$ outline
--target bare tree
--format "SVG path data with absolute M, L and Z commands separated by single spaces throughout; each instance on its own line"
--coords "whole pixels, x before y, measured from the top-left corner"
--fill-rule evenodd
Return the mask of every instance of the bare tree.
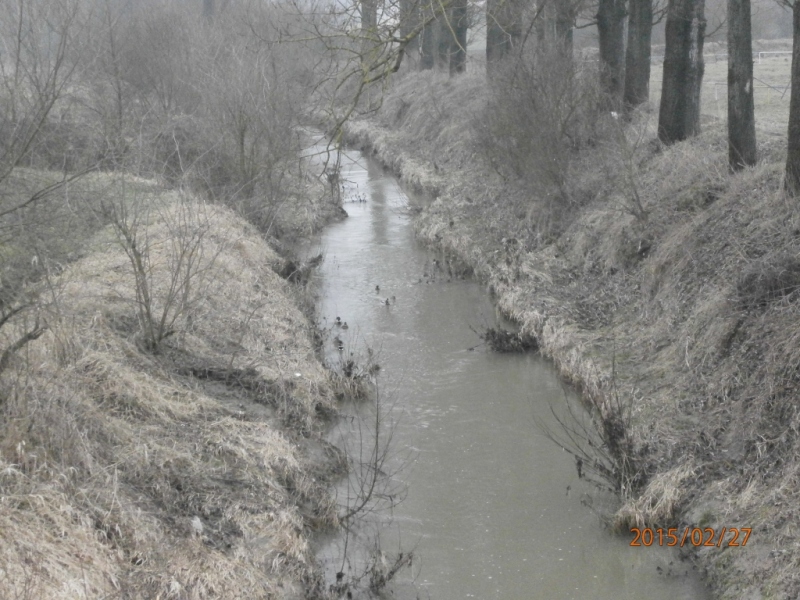
M 15 174 L 22 165 L 36 166 L 34 156 L 39 145 L 46 146 L 49 141 L 46 133 L 51 115 L 64 101 L 77 69 L 73 54 L 76 38 L 81 34 L 84 24 L 81 6 L 77 0 L 62 0 L 44 3 L 27 0 L 9 0 L 0 4 L 0 188 L 0 218 L 6 231 L 16 228 L 22 236 L 30 224 L 26 220 L 25 211 L 44 202 L 57 191 L 87 172 L 87 168 L 71 173 L 66 170 L 71 158 L 65 154 L 59 159 L 62 176 L 46 178 L 44 183 L 19 178 L 15 183 Z M 0 328 L 6 327 L 11 321 L 37 309 L 36 301 L 26 298 L 22 286 L 0 289 Z M 32 326 L 29 322 L 6 338 L 0 357 L 0 372 L 7 367 L 12 356 L 43 333 L 46 327 L 36 315 Z M 34 255 L 30 262 L 38 262 L 38 256 Z M 14 188 L 25 189 L 20 195 Z M 57 165 L 45 164 L 49 169 Z M 7 220 L 14 216 L 13 224 Z
M 30 157 L 30 153 L 42 137 L 48 118 L 56 105 L 64 96 L 78 66 L 71 56 L 76 30 L 83 25 L 79 21 L 79 5 L 77 0 L 45 3 L 28 0 L 15 0 L 2 3 L 0 45 L 0 78 L 2 82 L 0 110 L 0 182 L 5 181 L 14 169 Z
M 755 128 L 751 28 L 751 9 L 749 0 L 728 0 L 728 131 L 729 167 L 733 172 L 750 165 L 754 165 L 757 157 Z
M 791 92 L 788 137 L 788 152 L 785 179 L 785 188 L 791 195 L 796 196 L 800 195 L 800 2 L 795 0 L 793 4 L 793 52 L 791 72 Z
M 626 12 L 624 0 L 599 0 L 597 15 L 597 25 L 599 37 L 599 50 L 602 86 L 614 106 L 621 100 L 624 82 L 625 53 L 624 30 Z
M 122 69 L 130 92 L 141 106 L 143 113 L 153 113 L 156 119 L 166 119 L 177 114 L 190 114 L 196 110 L 200 97 L 192 83 L 193 68 L 203 54 L 198 52 L 197 29 L 200 29 L 198 21 L 168 6 L 157 11 L 149 10 L 145 7 L 128 16 L 126 26 L 127 34 L 135 43 L 127 45 L 120 59 L 123 63 Z
M 365 27 L 364 23 L 372 21 L 371 4 L 375 0 L 364 0 L 356 5 L 344 3 L 309 11 L 298 3 L 295 8 L 298 16 L 305 19 L 305 24 L 294 35 L 283 35 L 281 40 L 315 44 L 325 57 L 327 72 L 318 74 L 323 81 L 316 87 L 322 93 L 330 93 L 330 108 L 334 138 L 340 137 L 342 125 L 360 108 L 374 109 L 380 101 L 382 86 L 390 76 L 398 71 L 411 44 L 418 36 L 422 36 L 420 68 L 432 68 L 432 60 L 441 68 L 449 68 L 453 32 L 451 11 L 454 0 L 422 0 L 418 6 L 421 17 L 414 27 L 407 26 L 399 16 L 403 9 L 400 0 L 388 0 L 377 4 L 374 27 Z M 359 104 L 367 96 L 374 99 L 374 103 Z M 439 33 L 446 28 L 447 34 Z M 401 36 L 401 29 L 407 33 Z
M 518 45 L 521 35 L 521 11 L 517 0 L 486 0 L 486 53 L 487 63 L 491 65 L 508 55 L 514 47 Z
M 625 67 L 625 83 L 623 95 L 623 105 L 627 111 L 648 101 L 649 97 L 649 88 L 651 57 L 651 39 L 653 15 L 653 0 L 629 0 L 628 32 Z
M 694 0 L 692 7 L 689 36 L 689 46 L 688 97 L 686 119 L 686 130 L 689 137 L 700 133 L 701 100 L 704 71 L 704 42 L 707 22 L 705 16 L 705 0 Z
M 670 0 L 667 8 L 666 39 L 663 73 L 662 93 L 659 116 L 658 135 L 661 141 L 668 144 L 683 140 L 698 133 L 700 129 L 700 101 L 701 87 L 704 68 L 703 57 L 703 45 L 705 29 L 704 0 Z

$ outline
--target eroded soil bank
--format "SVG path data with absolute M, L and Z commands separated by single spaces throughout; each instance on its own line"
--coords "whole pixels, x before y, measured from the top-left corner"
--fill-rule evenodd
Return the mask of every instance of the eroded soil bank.
M 131 249 L 110 226 L 100 229 L 85 247 L 82 258 L 30 288 L 41 300 L 36 320 L 47 329 L 12 360 L 0 379 L 0 598 L 317 598 L 322 585 L 308 540 L 313 532 L 337 526 L 338 513 L 329 485 L 342 474 L 343 456 L 322 439 L 327 417 L 336 411 L 337 379 L 319 362 L 314 325 L 305 311 L 302 291 L 285 279 L 287 264 L 256 229 L 226 208 L 206 204 L 189 194 L 165 190 L 153 182 L 122 176 L 92 175 L 107 200 L 127 194 L 126 214 L 138 216 L 127 224 L 145 268 L 138 278 Z M 164 315 L 167 327 L 155 348 L 144 336 L 142 308 L 147 301 L 158 324 Z M 32 326 L 33 314 L 22 313 L 3 328 L 6 345 Z M 302 226 L 314 228 L 338 207 L 308 206 Z
M 629 526 L 714 528 L 753 528 L 746 547 L 713 546 L 685 549 L 705 571 L 710 585 L 719 598 L 794 598 L 800 594 L 800 556 L 795 516 L 800 478 L 797 395 L 799 381 L 800 208 L 783 196 L 781 184 L 785 139 L 761 134 L 759 166 L 729 176 L 724 126 L 710 122 L 701 136 L 665 149 L 653 143 L 647 115 L 640 115 L 630 130 L 644 141 L 623 165 L 605 159 L 613 154 L 603 146 L 577 159 L 571 192 L 582 199 L 555 236 L 542 236 L 543 202 L 517 181 L 503 180 L 487 163 L 477 140 L 487 90 L 485 79 L 475 74 L 451 80 L 428 73 L 408 75 L 394 84 L 377 115 L 349 124 L 348 141 L 368 150 L 411 185 L 437 198 L 417 219 L 418 235 L 454 260 L 470 266 L 495 293 L 499 307 L 537 337 L 541 347 L 566 377 L 580 384 L 588 399 L 606 419 L 621 407 L 631 415 L 625 438 L 636 479 L 620 490 L 623 502 L 613 521 L 626 537 Z M 636 190 L 642 211 L 630 202 L 630 185 Z

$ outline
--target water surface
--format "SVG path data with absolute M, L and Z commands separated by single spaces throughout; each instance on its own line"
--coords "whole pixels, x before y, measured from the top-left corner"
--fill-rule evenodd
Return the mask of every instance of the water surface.
M 550 441 L 536 424 L 541 420 L 556 428 L 550 406 L 563 412 L 567 401 L 576 402 L 559 380 L 551 364 L 537 355 L 498 355 L 486 351 L 475 332 L 496 323 L 495 310 L 485 290 L 477 282 L 455 278 L 433 260 L 443 258 L 416 242 L 408 212 L 408 197 L 393 177 L 355 150 L 342 157 L 342 179 L 348 219 L 329 227 L 307 252 L 326 254 L 318 278 L 320 324 L 342 340 L 344 351 L 337 351 L 332 341 L 327 344 L 330 362 L 352 359 L 361 366 L 372 360 L 381 364 L 378 381 L 386 424 L 391 420 L 393 456 L 383 468 L 390 473 L 397 469 L 392 493 L 407 485 L 405 498 L 390 510 L 370 517 L 386 554 L 414 549 L 414 566 L 399 573 L 391 592 L 395 598 L 478 599 L 703 599 L 708 595 L 688 565 L 667 549 L 630 548 L 629 539 L 608 534 L 595 510 L 608 499 L 578 478 L 573 459 Z M 344 541 L 339 538 L 328 541 L 319 553 L 329 573 L 358 568 L 356 559 L 343 561 Z M 360 430 L 355 421 L 345 421 L 340 429 L 348 432 L 351 447 Z M 349 325 L 346 331 L 335 324 L 336 316 Z M 355 543 L 351 537 L 346 548 L 352 558 Z

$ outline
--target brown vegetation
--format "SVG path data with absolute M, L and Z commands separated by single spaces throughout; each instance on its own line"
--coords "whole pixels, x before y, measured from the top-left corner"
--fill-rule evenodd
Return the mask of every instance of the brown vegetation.
M 0 574 L 2 598 L 111 597 L 294 597 L 311 593 L 318 584 L 308 540 L 308 532 L 337 524 L 337 510 L 328 489 L 332 474 L 341 469 L 341 457 L 321 440 L 319 415 L 335 407 L 330 377 L 316 357 L 312 325 L 296 306 L 293 288 L 276 273 L 284 264 L 253 228 L 224 208 L 201 205 L 189 197 L 152 190 L 150 198 L 159 208 L 138 223 L 142 248 L 147 243 L 147 280 L 153 304 L 161 307 L 174 289 L 176 227 L 205 233 L 193 247 L 199 269 L 184 272 L 194 286 L 187 302 L 180 300 L 168 310 L 170 335 L 164 335 L 156 348 L 138 341 L 150 335 L 142 316 L 138 274 L 112 229 L 103 229 L 93 238 L 88 255 L 49 280 L 52 301 L 40 306 L 37 315 L 49 325 L 45 334 L 14 359 L 2 380 L 1 519 Z M 163 217 L 187 212 L 204 218 L 205 228 Z M 22 316 L 2 331 L 9 337 L 25 325 Z
M 629 456 L 639 457 L 639 484 L 621 489 L 622 505 L 614 519 L 620 529 L 633 525 L 674 526 L 681 524 L 754 528 L 747 548 L 703 549 L 695 557 L 708 571 L 708 581 L 720 597 L 796 597 L 800 591 L 794 515 L 800 493 L 798 394 L 800 298 L 797 262 L 800 210 L 781 189 L 786 140 L 763 134 L 758 150 L 761 163 L 732 176 L 728 171 L 725 127 L 709 122 L 700 136 L 664 149 L 657 143 L 654 119 L 643 110 L 627 126 L 608 119 L 588 147 L 576 149 L 563 164 L 573 202 L 552 228 L 549 198 L 527 182 L 500 176 L 472 133 L 486 124 L 489 93 L 482 77 L 474 75 L 453 82 L 422 73 L 396 82 L 376 117 L 350 126 L 350 140 L 369 149 L 411 183 L 431 191 L 436 198 L 417 220 L 419 237 L 468 263 L 496 294 L 499 307 L 535 338 L 567 378 L 579 383 L 601 422 L 620 401 L 630 405 Z

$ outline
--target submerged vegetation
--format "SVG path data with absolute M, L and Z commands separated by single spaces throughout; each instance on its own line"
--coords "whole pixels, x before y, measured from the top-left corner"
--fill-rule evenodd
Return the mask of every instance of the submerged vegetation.
M 538 345 L 535 338 L 529 334 L 523 334 L 498 328 L 494 328 L 488 327 L 482 335 L 482 338 L 489 348 L 497 352 L 523 352 L 536 349 Z

